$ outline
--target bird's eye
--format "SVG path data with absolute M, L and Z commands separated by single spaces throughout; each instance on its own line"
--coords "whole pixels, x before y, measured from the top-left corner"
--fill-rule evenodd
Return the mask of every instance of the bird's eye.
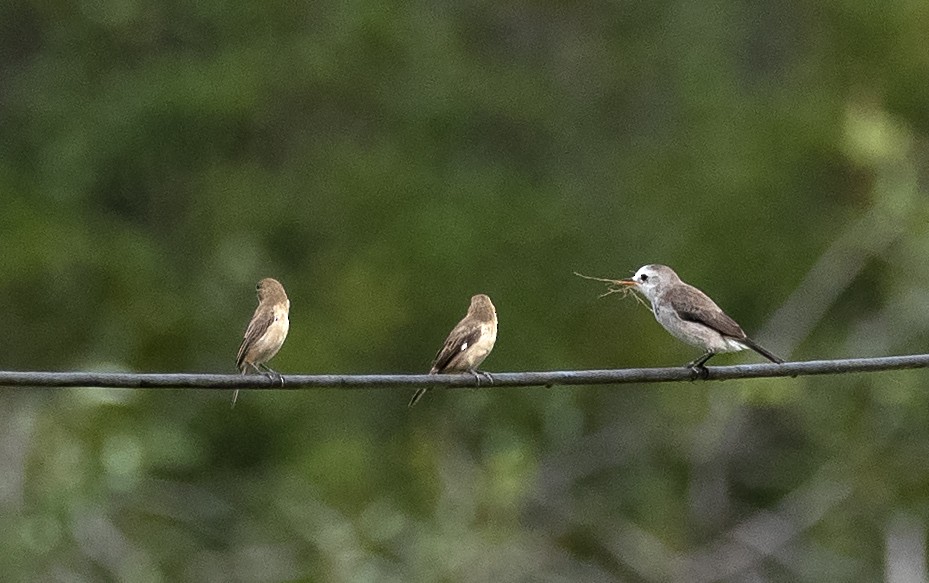
M 647 281 L 648 279 L 648 275 L 644 274 L 641 274 L 640 276 L 640 280 L 643 282 Z

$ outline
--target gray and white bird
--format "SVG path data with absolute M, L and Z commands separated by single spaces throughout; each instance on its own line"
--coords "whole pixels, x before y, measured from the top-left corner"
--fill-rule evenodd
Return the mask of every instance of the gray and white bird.
M 442 374 L 468 372 L 474 375 L 479 380 L 479 373 L 487 376 L 493 381 L 488 373 L 480 373 L 477 369 L 490 353 L 496 341 L 498 322 L 495 308 L 489 297 L 483 293 L 472 296 L 467 314 L 453 329 L 448 336 L 443 346 L 438 352 L 432 364 L 429 374 Z M 412 407 L 429 388 L 425 387 L 417 390 L 409 402 L 408 407 Z
M 704 364 L 716 354 L 751 349 L 773 362 L 781 364 L 783 360 L 749 338 L 739 325 L 702 291 L 682 281 L 670 267 L 658 264 L 642 266 L 632 278 L 619 280 L 620 285 L 631 287 L 649 300 L 656 320 L 671 334 L 686 343 L 702 348 L 705 352 L 702 356 L 686 365 L 698 372 L 705 371 Z

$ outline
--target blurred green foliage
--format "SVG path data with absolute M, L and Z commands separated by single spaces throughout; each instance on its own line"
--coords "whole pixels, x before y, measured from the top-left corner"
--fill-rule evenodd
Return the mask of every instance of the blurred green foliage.
M 602 289 L 571 272 L 621 277 L 645 263 L 664 262 L 707 292 L 771 349 L 799 359 L 923 352 L 929 339 L 929 217 L 925 169 L 929 154 L 929 5 L 924 2 L 689 2 L 561 3 L 205 2 L 182 4 L 102 0 L 73 4 L 10 0 L 0 5 L 0 304 L 5 312 L 2 368 L 29 370 L 233 371 L 234 354 L 255 303 L 254 283 L 268 275 L 283 281 L 292 301 L 290 337 L 272 365 L 283 373 L 425 372 L 436 349 L 478 291 L 496 303 L 501 327 L 488 371 L 674 365 L 695 357 L 631 300 L 595 299 Z M 876 581 L 907 556 L 893 553 L 895 537 L 924 531 L 929 514 L 929 412 L 925 373 L 917 372 L 710 384 L 432 392 L 412 411 L 395 391 L 245 392 L 232 412 L 226 393 L 202 391 L 5 390 L 0 410 L 0 571 L 8 581 Z M 800 312 L 777 311 L 791 297 Z M 754 356 L 719 357 L 720 364 Z

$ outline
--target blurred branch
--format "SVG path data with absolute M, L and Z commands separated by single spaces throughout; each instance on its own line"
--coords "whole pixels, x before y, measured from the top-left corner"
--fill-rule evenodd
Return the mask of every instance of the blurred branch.
M 768 325 L 755 336 L 767 345 L 775 347 L 780 354 L 789 354 L 807 338 L 842 294 L 865 270 L 869 261 L 879 257 L 914 229 L 914 224 L 921 226 L 919 210 L 924 208 L 925 193 L 920 190 L 918 156 L 914 156 L 914 141 L 909 131 L 884 109 L 866 99 L 848 102 L 845 121 L 845 151 L 850 159 L 873 174 L 874 180 L 870 195 L 871 203 L 858 220 L 851 224 L 818 259 L 791 295 L 769 320 Z
M 685 367 L 494 373 L 492 385 L 487 379 L 468 374 L 440 375 L 414 374 L 325 375 L 287 375 L 283 376 L 175 373 L 26 372 L 0 371 L 0 386 L 133 388 L 198 389 L 275 389 L 328 388 L 341 389 L 408 388 L 441 386 L 449 388 L 502 387 L 532 387 L 537 386 L 615 384 L 692 381 L 695 373 Z M 794 362 L 779 364 L 768 363 L 730 366 L 707 367 L 707 375 L 701 380 L 719 380 L 876 372 L 929 367 L 929 354 Z
M 806 483 L 789 494 L 772 510 L 760 510 L 717 538 L 716 542 L 679 561 L 675 566 L 678 572 L 676 580 L 691 583 L 707 583 L 735 579 L 740 575 L 745 576 L 767 559 L 774 559 L 790 568 L 790 553 L 784 552 L 790 545 L 795 544 L 800 534 L 820 522 L 827 513 L 849 498 L 852 493 L 851 486 L 834 478 L 835 463 L 827 463 Z
M 885 583 L 908 583 L 923 582 L 927 580 L 926 547 L 926 534 L 919 518 L 899 511 L 889 522 L 885 536 Z
M 849 227 L 819 258 L 793 292 L 778 310 L 769 318 L 768 323 L 755 337 L 762 339 L 765 345 L 774 346 L 783 355 L 788 355 L 807 338 L 839 297 L 864 270 L 868 261 L 884 252 L 901 236 L 904 230 L 901 221 L 889 221 L 879 213 L 871 212 Z

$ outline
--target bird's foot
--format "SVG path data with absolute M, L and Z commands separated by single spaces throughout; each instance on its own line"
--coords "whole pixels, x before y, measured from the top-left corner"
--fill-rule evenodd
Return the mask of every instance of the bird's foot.
M 486 378 L 489 384 L 494 384 L 493 376 L 489 373 L 482 371 L 471 370 L 473 371 L 468 371 L 475 378 L 477 386 L 481 386 L 481 382 L 482 378 Z
M 708 351 L 695 360 L 684 365 L 692 371 L 691 381 L 695 380 L 698 378 L 705 380 L 709 377 L 709 372 L 705 366 L 706 362 L 716 354 L 716 353 Z
M 707 380 L 709 376 L 709 370 L 701 363 L 693 362 L 686 365 L 686 366 L 691 372 L 691 381 L 694 381 L 698 379 L 703 380 Z
M 263 372 L 269 379 L 277 382 L 283 388 L 285 384 L 283 375 L 272 369 L 266 365 L 261 365 L 263 368 Z

